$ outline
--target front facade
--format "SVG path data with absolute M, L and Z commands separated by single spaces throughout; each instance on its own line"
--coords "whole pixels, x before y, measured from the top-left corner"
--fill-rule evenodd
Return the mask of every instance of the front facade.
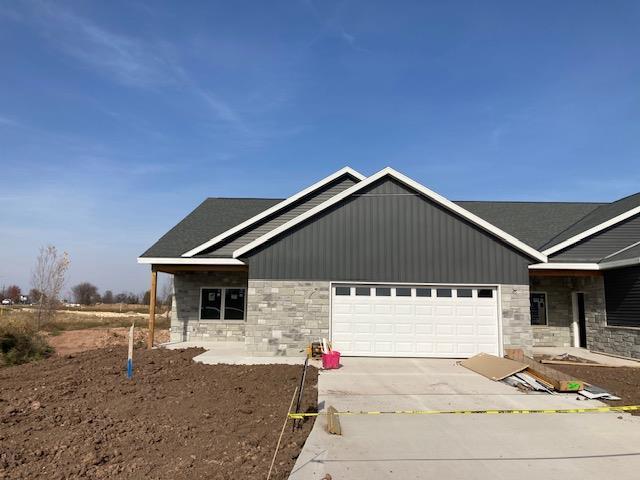
M 300 355 L 310 341 L 328 337 L 343 355 L 465 358 L 483 352 L 501 355 L 505 348 L 519 347 L 528 351 L 535 345 L 575 345 L 631 357 L 640 357 L 640 339 L 636 345 L 636 329 L 640 324 L 640 285 L 634 243 L 640 241 L 639 219 L 617 204 L 536 204 L 512 202 L 452 202 L 390 168 L 368 177 L 346 167 L 288 199 L 208 199 L 139 258 L 139 262 L 174 275 L 171 341 L 218 341 L 243 343 L 251 354 L 276 355 Z M 613 216 L 630 215 L 597 231 L 593 228 L 612 220 Z M 584 228 L 570 229 L 582 220 Z

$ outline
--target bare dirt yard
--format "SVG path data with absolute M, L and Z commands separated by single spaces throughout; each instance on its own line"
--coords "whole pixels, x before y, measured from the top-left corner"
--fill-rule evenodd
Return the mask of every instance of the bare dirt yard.
M 626 367 L 599 367 L 568 365 L 553 365 L 553 368 L 572 375 L 581 380 L 602 388 L 622 399 L 618 401 L 604 401 L 612 405 L 640 405 L 640 368 Z M 631 415 L 640 415 L 640 411 L 631 411 Z
M 49 480 L 73 478 L 234 479 L 265 479 L 293 391 L 300 381 L 301 367 L 284 365 L 256 366 L 204 365 L 192 362 L 192 358 L 203 350 L 136 350 L 134 357 L 135 375 L 132 381 L 127 380 L 124 374 L 126 350 L 123 346 L 101 349 L 0 369 L 0 479 L 45 478 Z M 314 423 L 309 420 L 294 432 L 288 423 L 271 478 L 286 479 Z M 315 411 L 317 403 L 317 369 L 309 367 L 302 405 L 304 411 Z
M 128 341 L 129 329 L 124 327 L 118 327 L 114 328 L 93 328 L 77 330 L 68 330 L 56 333 L 56 335 L 47 335 L 46 339 L 48 344 L 54 348 L 54 354 L 60 356 L 81 352 L 94 349 L 128 345 Z M 136 328 L 134 331 L 134 341 L 136 345 L 141 346 L 145 344 L 147 336 L 147 329 Z M 155 343 L 160 344 L 169 341 L 169 329 L 155 330 Z

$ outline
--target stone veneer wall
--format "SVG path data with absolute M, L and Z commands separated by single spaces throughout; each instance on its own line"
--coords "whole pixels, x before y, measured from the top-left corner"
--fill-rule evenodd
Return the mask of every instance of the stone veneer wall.
M 547 293 L 547 325 L 533 325 L 535 346 L 572 346 L 572 333 L 571 325 L 573 320 L 572 292 L 576 291 L 576 277 L 532 277 L 530 283 L 531 292 Z M 588 302 L 585 297 L 585 309 Z
M 174 275 L 170 335 L 171 341 L 244 341 L 246 320 L 200 320 L 200 287 L 242 287 L 247 288 L 248 275 L 246 271 L 230 271 L 228 272 L 185 272 Z
M 574 344 L 572 327 L 573 313 L 572 292 L 584 292 L 585 306 L 585 317 L 587 333 L 587 348 L 591 350 L 624 355 L 616 351 L 627 351 L 623 344 L 630 342 L 625 337 L 625 332 L 612 327 L 606 326 L 606 314 L 604 281 L 602 276 L 587 276 L 583 277 L 531 277 L 531 291 L 547 293 L 548 321 L 548 326 L 534 326 L 534 333 L 535 345 L 542 346 L 570 346 Z
M 580 282 L 580 291 L 585 292 L 585 305 L 593 304 L 593 308 L 587 310 L 586 318 L 587 332 L 587 346 L 589 350 L 617 355 L 625 357 L 640 359 L 640 328 L 608 326 L 606 319 L 606 306 L 605 299 L 604 276 L 583 278 Z
M 532 347 L 534 342 L 533 333 L 530 322 L 530 310 L 529 285 L 501 285 L 501 298 L 502 322 L 503 344 L 504 348 L 522 348 L 529 356 L 532 352 Z
M 329 337 L 329 312 L 330 296 L 329 281 L 301 281 L 255 280 L 249 279 L 248 284 L 248 302 L 245 341 L 247 349 L 256 354 L 301 355 L 300 351 L 305 349 L 309 341 L 324 337 Z

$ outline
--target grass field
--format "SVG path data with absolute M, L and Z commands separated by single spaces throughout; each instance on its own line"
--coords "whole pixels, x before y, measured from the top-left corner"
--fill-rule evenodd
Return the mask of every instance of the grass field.
M 130 326 L 134 321 L 137 326 L 146 326 L 148 322 L 148 307 L 140 305 L 124 305 L 121 312 L 114 308 L 107 308 L 100 310 L 91 310 L 90 307 L 73 309 L 62 309 L 57 311 L 52 321 L 43 325 L 41 329 L 54 335 L 59 332 L 71 330 L 77 330 L 101 327 L 113 328 Z M 35 313 L 33 307 L 2 307 L 0 311 L 0 323 L 5 321 L 33 323 Z M 169 327 L 170 321 L 167 310 L 163 309 L 156 317 L 156 327 L 160 329 Z M 117 305 L 105 305 L 97 307 L 117 307 Z M 133 310 L 129 307 L 138 307 Z M 144 312 L 139 308 L 144 307 Z

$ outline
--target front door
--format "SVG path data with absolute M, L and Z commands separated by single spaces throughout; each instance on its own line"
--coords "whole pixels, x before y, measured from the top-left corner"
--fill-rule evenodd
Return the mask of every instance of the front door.
M 587 348 L 586 322 L 585 313 L 585 302 L 584 293 L 576 293 L 577 305 L 577 314 L 579 337 L 579 346 L 583 348 Z

